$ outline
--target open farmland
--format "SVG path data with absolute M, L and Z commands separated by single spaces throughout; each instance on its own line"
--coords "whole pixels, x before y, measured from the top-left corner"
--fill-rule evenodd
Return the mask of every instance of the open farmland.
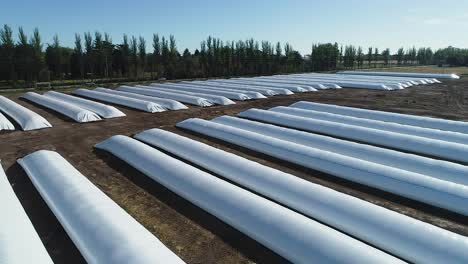
M 77 169 L 166 245 L 170 249 L 188 263 L 240 263 L 256 262 L 265 263 L 286 262 L 282 258 L 268 249 L 168 190 L 108 153 L 93 149 L 94 145 L 118 134 L 131 136 L 149 128 L 160 128 L 201 141 L 233 153 L 325 186 L 463 235 L 468 235 L 468 221 L 466 217 L 391 194 L 334 177 L 216 140 L 176 128 L 175 124 L 188 118 L 210 119 L 223 115 L 235 115 L 251 108 L 265 109 L 277 106 L 286 106 L 299 101 L 308 101 L 443 118 L 468 121 L 468 80 L 462 79 L 457 81 L 445 81 L 441 84 L 435 84 L 394 91 L 384 91 L 361 89 L 333 89 L 310 93 L 298 93 L 287 96 L 276 96 L 254 101 L 237 101 L 235 105 L 204 108 L 192 106 L 188 109 L 154 114 L 141 112 L 118 106 L 128 117 L 92 123 L 79 124 L 46 109 L 22 100 L 13 94 L 8 97 L 46 118 L 54 127 L 49 129 L 26 132 L 1 132 L 0 137 L 3 166 L 16 193 L 54 261 L 58 263 L 80 263 L 84 260 L 21 168 L 15 163 L 17 159 L 38 150 L 45 149 L 57 151 Z

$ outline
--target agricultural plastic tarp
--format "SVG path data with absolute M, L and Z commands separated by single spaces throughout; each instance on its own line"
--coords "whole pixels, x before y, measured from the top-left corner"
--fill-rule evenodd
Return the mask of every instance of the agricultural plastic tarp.
M 3 130 L 15 130 L 15 128 L 13 124 L 1 113 L 0 114 L 0 131 Z
M 177 110 L 188 109 L 188 107 L 181 103 L 177 101 L 169 99 L 161 98 L 156 97 L 137 94 L 130 92 L 119 91 L 111 89 L 105 88 L 96 88 L 95 91 L 97 91 L 116 95 L 121 96 L 128 97 L 141 100 L 152 102 L 157 104 L 160 105 L 166 109 L 171 110 Z
M 127 97 L 108 93 L 97 90 L 78 89 L 74 91 L 73 90 L 73 94 L 90 98 L 111 103 L 128 107 L 143 111 L 152 113 L 165 111 L 165 108 L 160 105 L 153 102 L 132 98 Z
M 289 90 L 293 92 L 301 92 L 299 93 L 307 92 L 312 88 L 314 88 L 310 85 L 299 85 L 288 83 L 268 82 L 266 87 L 270 89 L 285 89 Z M 229 79 L 228 81 L 235 83 L 244 83 L 244 81 L 248 81 L 249 82 L 252 80 L 256 82 L 264 83 L 264 82 L 255 78 L 239 78 L 237 79 Z M 215 81 L 219 81 L 217 80 L 212 80 Z
M 133 87 L 129 86 L 120 86 L 117 90 L 135 93 L 145 95 L 158 97 L 165 98 L 173 100 L 199 106 L 204 107 L 212 106 L 214 103 L 205 98 L 194 96 L 179 94 L 170 92 L 160 91 L 154 89 L 150 86 Z
M 221 116 L 210 121 L 217 123 L 227 125 L 287 141 L 340 154 L 388 166 L 421 174 L 461 184 L 468 186 L 468 166 L 441 160 L 433 159 L 421 156 L 373 146 L 316 134 L 263 123 L 230 116 Z
M 143 143 L 125 136 L 115 136 L 95 146 L 108 151 L 180 196 L 261 243 L 272 250 L 295 263 L 388 263 L 399 262 L 401 261 L 385 253 L 280 205 L 198 169 L 165 154 Z
M 458 184 L 391 167 L 378 164 L 355 158 L 317 149 L 240 129 L 200 119 L 192 118 L 177 124 L 177 127 L 186 129 L 212 137 L 287 161 L 309 168 L 330 174 L 341 178 L 386 191 L 462 214 L 468 215 L 468 209 L 465 205 L 468 201 L 468 187 Z
M 104 118 L 114 118 L 126 116 L 123 112 L 112 106 L 107 105 L 93 101 L 73 96 L 53 91 L 48 92 L 43 95 L 62 100 L 65 102 L 74 104 L 85 109 L 92 111 Z
M 305 89 L 298 86 L 288 85 L 275 85 L 261 84 L 263 83 L 257 84 L 253 84 L 249 82 L 244 82 L 243 80 L 235 79 L 226 79 L 228 80 L 220 79 L 209 80 L 215 83 L 221 83 L 231 85 L 235 87 L 236 85 L 244 87 L 245 86 L 249 87 L 253 87 L 256 89 L 266 89 L 271 90 L 278 94 L 283 95 L 289 95 L 294 94 L 293 90 L 298 89 L 301 91 L 299 92 L 304 92 Z M 286 87 L 288 88 L 283 88 Z
M 314 119 L 257 109 L 251 109 L 239 114 L 239 116 L 247 118 L 266 122 L 308 131 L 321 133 L 348 139 L 356 140 L 382 146 L 414 152 L 456 161 L 468 162 L 468 145 L 461 144 L 409 135 L 352 125 L 328 121 Z
M 82 108 L 74 104 L 68 103 L 61 100 L 49 97 L 32 92 L 28 92 L 21 97 L 37 104 L 53 110 L 66 116 L 80 123 L 91 122 L 101 120 L 101 118 L 95 113 L 88 110 Z
M 17 161 L 25 171 L 47 204 L 88 263 L 184 263 L 176 255 L 163 245 L 160 241 L 93 184 L 61 156 L 57 152 L 41 150 L 29 155 Z
M 407 82 L 392 81 L 380 80 L 355 79 L 351 78 L 337 78 L 324 76 L 324 77 L 317 76 L 317 77 L 302 78 L 296 77 L 291 77 L 287 76 L 289 77 L 277 77 L 274 79 L 279 79 L 288 81 L 290 80 L 294 81 L 307 83 L 310 82 L 321 82 L 328 81 L 332 82 L 337 81 L 349 82 L 370 83 L 376 83 L 383 84 L 392 89 L 397 90 L 398 90 L 406 88 L 413 86 L 411 83 Z
M 401 82 L 407 85 L 411 86 L 415 85 L 426 84 L 427 82 L 434 83 L 433 80 L 417 78 L 407 78 L 397 77 L 375 76 L 353 75 L 346 75 L 326 74 L 300 74 L 296 75 L 288 75 L 288 77 L 308 79 L 313 79 L 319 77 L 325 77 L 338 79 L 361 80 L 374 81 L 379 80 L 377 81 L 396 82 Z
M 231 88 L 223 87 L 219 85 L 210 86 L 203 82 L 194 83 L 186 82 L 178 82 L 177 84 L 178 86 L 189 87 L 201 87 L 204 89 L 212 91 L 219 91 L 228 92 L 241 93 L 247 95 L 249 98 L 254 99 L 261 99 L 268 98 L 265 96 L 261 93 L 256 91 L 240 90 L 233 89 Z
M 0 218 L 0 263 L 5 264 L 22 264 L 26 263 L 45 264 L 52 264 L 53 262 L 47 252 L 32 224 L 21 204 L 14 192 L 0 163 L 0 199 L 2 206 L 2 214 Z
M 253 92 L 257 92 L 265 96 L 271 96 L 278 95 L 278 92 L 271 90 L 266 87 L 257 87 L 239 84 L 237 84 L 231 83 L 233 84 L 219 82 L 203 81 L 194 81 L 192 82 L 181 82 L 184 84 L 193 86 L 194 85 L 202 85 L 205 87 L 210 87 L 220 89 L 225 89 L 235 91 L 241 91 L 243 92 L 248 91 Z
M 411 115 L 388 112 L 364 109 L 334 105 L 314 103 L 312 102 L 301 101 L 291 105 L 291 107 L 300 108 L 308 110 L 313 110 L 340 114 L 362 118 L 378 120 L 388 122 L 403 124 L 408 125 L 456 132 L 468 134 L 468 122 L 455 121 L 442 119 Z
M 17 103 L 5 97 L 0 96 L 0 110 L 11 118 L 25 131 L 48 128 L 53 126 L 44 118 L 36 113 Z
M 315 119 L 335 122 L 376 129 L 385 131 L 398 133 L 422 137 L 462 144 L 468 144 L 468 134 L 459 133 L 455 132 L 443 131 L 436 129 L 425 128 L 414 126 L 400 124 L 368 119 L 349 116 L 345 114 L 337 114 L 326 112 L 289 107 L 275 107 L 268 110 L 272 111 L 292 115 Z
M 367 72 L 347 71 L 341 71 L 343 72 L 338 72 L 338 74 L 342 74 L 347 75 L 345 74 L 360 75 L 367 75 L 388 76 L 409 77 L 422 78 L 426 78 L 447 79 L 460 79 L 459 75 L 453 74 L 445 74 L 423 73 L 412 73 L 390 72 Z
M 468 238 L 448 231 L 362 200 L 302 179 L 296 176 L 282 172 L 194 140 L 166 131 L 158 129 L 151 129 L 135 135 L 137 139 L 166 151 L 193 163 L 236 183 L 327 224 L 341 231 L 351 235 L 404 259 L 418 263 L 466 263 L 468 259 Z
M 164 92 L 168 92 L 175 93 L 183 95 L 196 96 L 203 96 L 203 98 L 210 100 L 212 103 L 220 105 L 231 105 L 235 104 L 235 102 L 228 98 L 223 96 L 195 92 L 191 91 L 193 92 L 183 90 L 179 90 L 178 88 L 173 87 L 171 88 L 161 87 L 149 86 L 153 89 L 158 90 Z M 143 88 L 148 86 L 141 86 L 137 85 L 136 87 L 141 87 Z
M 240 92 L 224 91 L 209 89 L 204 88 L 199 86 L 192 86 L 180 85 L 176 83 L 174 84 L 151 84 L 152 87 L 165 89 L 169 89 L 173 91 L 183 91 L 191 93 L 199 94 L 203 96 L 208 95 L 213 95 L 220 96 L 235 100 L 248 100 L 253 99 L 248 96 L 247 95 Z

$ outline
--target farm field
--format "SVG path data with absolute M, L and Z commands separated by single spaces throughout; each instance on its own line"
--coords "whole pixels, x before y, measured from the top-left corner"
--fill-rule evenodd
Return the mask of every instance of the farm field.
M 2 164 L 22 204 L 55 263 L 84 263 L 82 257 L 20 167 L 15 163 L 17 159 L 37 150 L 45 149 L 57 151 L 77 169 L 163 242 L 170 249 L 188 263 L 285 263 L 284 259 L 263 246 L 176 195 L 106 152 L 95 150 L 93 146 L 114 135 L 120 134 L 131 136 L 149 128 L 162 128 L 197 140 L 314 182 L 460 234 L 468 235 L 468 219 L 459 215 L 425 205 L 394 195 L 347 181 L 282 161 L 232 145 L 176 128 L 175 124 L 188 118 L 210 119 L 223 115 L 234 115 L 251 108 L 265 109 L 277 106 L 286 106 L 299 101 L 308 101 L 443 118 L 468 121 L 468 80 L 463 79 L 424 86 L 419 86 L 397 91 L 382 91 L 362 89 L 333 89 L 312 93 L 298 93 L 287 96 L 276 96 L 254 101 L 238 101 L 235 105 L 223 106 L 214 106 L 207 108 L 189 106 L 190 109 L 152 114 L 118 106 L 128 117 L 95 123 L 79 124 L 21 99 L 15 94 L 7 97 L 45 117 L 55 127 L 51 129 L 26 132 L 0 132 L 0 148 L 2 152 Z M 457 73 L 456 68 L 449 68 Z

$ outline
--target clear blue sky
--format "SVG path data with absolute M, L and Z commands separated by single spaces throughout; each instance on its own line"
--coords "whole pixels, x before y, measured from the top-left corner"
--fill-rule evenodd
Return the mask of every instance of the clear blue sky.
M 325 1 L 303 0 L 264 0 L 238 0 L 234 1 L 212 0 L 185 1 L 181 0 L 136 0 L 132 1 L 112 0 L 53 1 L 49 0 L 16 0 L 3 2 L 0 18 L 0 24 L 8 24 L 16 30 L 21 25 L 29 35 L 37 25 L 45 42 L 50 43 L 54 34 L 58 34 L 63 45 L 73 47 L 74 32 L 96 31 L 108 32 L 115 43 L 121 41 L 123 33 L 146 37 L 149 51 L 153 32 L 162 35 L 175 34 L 179 50 L 186 48 L 193 50 L 199 47 L 200 41 L 211 35 L 226 40 L 235 40 L 253 37 L 258 40 L 289 42 L 296 49 L 303 53 L 310 53 L 311 43 L 328 42 L 359 45 L 364 47 L 373 46 L 382 49 L 388 47 L 394 52 L 400 46 L 428 46 L 436 48 L 449 46 L 468 47 L 468 1 L 460 0 L 447 0 L 443 1 L 429 0 L 360 0 L 329 0 Z

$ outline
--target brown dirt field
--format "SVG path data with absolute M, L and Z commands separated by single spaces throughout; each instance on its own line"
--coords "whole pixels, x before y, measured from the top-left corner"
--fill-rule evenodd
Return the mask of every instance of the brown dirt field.
M 53 128 L 38 131 L 24 132 L 18 131 L 0 133 L 0 158 L 14 189 L 55 263 L 83 263 L 84 260 L 21 168 L 17 165 L 16 160 L 37 150 L 46 149 L 57 151 L 110 197 L 184 260 L 189 263 L 282 263 L 287 262 L 271 251 L 171 192 L 107 153 L 93 150 L 94 145 L 116 134 L 131 135 L 150 128 L 163 128 L 196 139 L 308 180 L 337 190 L 464 235 L 468 235 L 468 218 L 391 194 L 336 178 L 319 172 L 310 170 L 228 144 L 180 130 L 174 127 L 177 122 L 193 117 L 208 119 L 227 114 L 232 115 L 252 107 L 263 108 L 288 105 L 301 100 L 335 104 L 468 121 L 468 80 L 463 79 L 442 84 L 416 87 L 399 91 L 389 92 L 351 89 L 331 90 L 288 96 L 280 96 L 249 102 L 239 102 L 235 105 L 205 108 L 193 107 L 187 110 L 150 114 L 119 107 L 128 117 L 85 124 L 78 124 L 56 113 L 21 100 L 16 96 L 9 96 L 19 103 L 42 115 L 53 124 Z

